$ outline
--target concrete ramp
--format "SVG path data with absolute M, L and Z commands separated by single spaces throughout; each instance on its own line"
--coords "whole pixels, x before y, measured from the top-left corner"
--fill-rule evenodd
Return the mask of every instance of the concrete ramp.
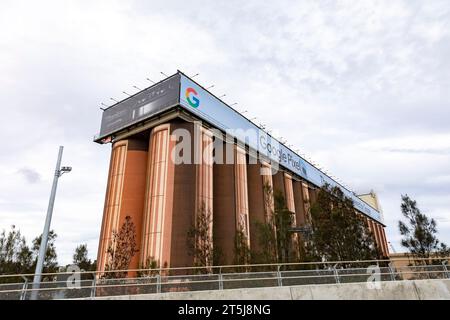
M 443 299 L 450 300 L 450 279 L 438 279 L 436 280 L 410 280 L 400 281 L 380 282 L 378 288 L 369 288 L 367 283 L 328 284 L 320 285 L 311 285 L 236 289 L 207 291 L 175 292 L 154 294 L 132 295 L 89 298 L 87 299 L 112 300 L 220 300 L 430 300 Z

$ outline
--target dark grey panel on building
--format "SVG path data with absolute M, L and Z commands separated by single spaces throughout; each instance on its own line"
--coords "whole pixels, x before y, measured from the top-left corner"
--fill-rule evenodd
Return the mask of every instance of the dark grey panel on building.
M 101 127 L 98 139 L 104 138 L 113 133 L 123 129 L 131 125 L 151 117 L 164 110 L 179 103 L 179 91 L 180 75 L 176 74 L 168 78 L 110 107 L 103 112 Z

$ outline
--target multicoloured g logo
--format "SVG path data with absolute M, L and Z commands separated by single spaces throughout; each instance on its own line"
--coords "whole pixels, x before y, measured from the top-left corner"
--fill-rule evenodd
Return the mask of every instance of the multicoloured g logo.
M 186 95 L 186 99 L 190 106 L 194 108 L 198 108 L 200 104 L 200 100 L 196 97 L 198 95 L 196 91 L 196 90 L 191 87 L 190 87 L 188 88 L 187 88 L 185 93 Z

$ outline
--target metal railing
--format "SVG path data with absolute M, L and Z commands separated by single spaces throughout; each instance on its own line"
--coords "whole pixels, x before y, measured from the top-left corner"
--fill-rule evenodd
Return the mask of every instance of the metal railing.
M 450 279 L 450 273 L 447 262 L 450 258 L 414 259 L 413 266 L 409 257 L 388 260 L 345 261 L 244 265 L 234 265 L 199 267 L 142 269 L 119 270 L 96 272 L 83 271 L 76 274 L 71 272 L 43 273 L 40 288 L 35 290 L 31 281 L 33 274 L 0 275 L 0 299 L 26 300 L 31 298 L 32 291 L 38 291 L 37 299 L 66 299 L 126 295 L 207 290 L 221 290 L 243 288 L 350 283 L 359 282 L 366 282 L 372 274 L 367 267 L 377 266 L 379 281 L 415 280 L 420 279 Z M 128 277 L 113 278 L 112 274 L 126 273 Z

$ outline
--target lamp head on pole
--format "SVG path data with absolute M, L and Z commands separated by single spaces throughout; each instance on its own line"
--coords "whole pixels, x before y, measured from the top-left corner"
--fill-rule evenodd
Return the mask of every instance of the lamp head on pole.
M 71 172 L 72 171 L 72 167 L 68 166 L 63 166 L 59 171 L 59 177 L 63 175 L 65 173 Z

